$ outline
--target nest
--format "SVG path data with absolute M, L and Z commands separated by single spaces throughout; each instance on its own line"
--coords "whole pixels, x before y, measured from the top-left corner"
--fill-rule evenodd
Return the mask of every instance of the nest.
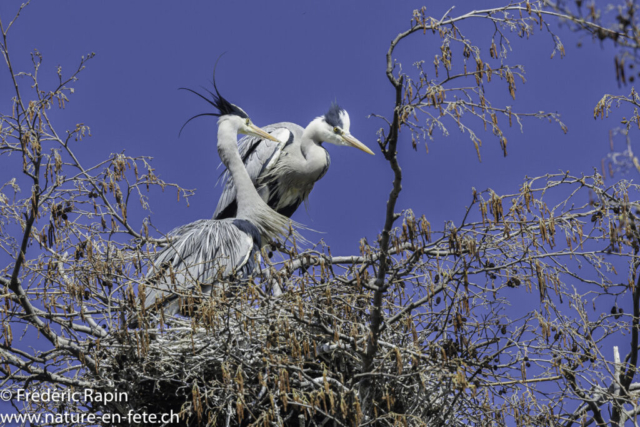
M 140 413 L 180 413 L 180 425 L 195 426 L 296 425 L 321 425 L 329 419 L 339 425 L 357 425 L 366 420 L 364 407 L 367 401 L 386 408 L 388 414 L 406 413 L 410 406 L 419 405 L 440 409 L 444 403 L 441 393 L 434 393 L 438 379 L 425 377 L 423 373 L 401 372 L 397 360 L 382 356 L 375 376 L 362 376 L 364 346 L 355 339 L 344 339 L 344 332 L 365 328 L 366 323 L 345 325 L 340 330 L 329 327 L 332 323 L 326 308 L 312 307 L 293 294 L 276 298 L 263 298 L 249 288 L 244 295 L 232 298 L 211 299 L 199 307 L 193 317 L 173 317 L 158 325 L 114 333 L 112 342 L 103 342 L 99 377 L 116 390 L 126 392 L 129 398 L 125 408 L 122 404 L 95 408 L 104 411 L 121 412 L 133 409 Z
M 311 332 L 314 328 L 303 328 L 274 299 L 268 303 L 248 300 L 243 298 L 211 300 L 200 307 L 192 318 L 178 316 L 167 319 L 161 325 L 117 332 L 111 342 L 103 342 L 103 356 L 100 364 L 101 380 L 107 380 L 116 390 L 126 392 L 129 397 L 128 407 L 145 413 L 180 413 L 181 425 L 246 425 L 259 421 L 266 422 L 295 420 L 294 424 L 299 425 L 299 417 L 313 417 L 315 412 L 334 412 L 341 401 L 343 406 L 343 419 L 357 417 L 353 412 L 358 410 L 346 389 L 332 391 L 338 386 L 328 378 L 322 382 L 301 373 L 305 366 L 315 365 L 322 380 L 322 371 L 339 362 L 342 370 L 353 370 L 357 357 L 348 349 L 340 349 L 339 355 L 323 335 Z M 315 390 L 318 399 L 326 401 L 318 409 L 311 409 L 317 404 L 302 397 Z M 300 370 L 301 376 L 295 375 L 295 370 Z M 123 409 L 111 407 L 110 411 Z

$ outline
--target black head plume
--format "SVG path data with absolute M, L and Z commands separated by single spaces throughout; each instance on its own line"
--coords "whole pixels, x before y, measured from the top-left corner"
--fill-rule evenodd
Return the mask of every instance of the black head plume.
M 330 125 L 336 127 L 344 127 L 340 112 L 344 111 L 336 102 L 332 102 L 330 109 L 328 111 L 324 116 L 326 122 Z
M 206 88 L 202 88 L 211 96 L 211 100 L 204 95 L 189 88 L 180 88 L 180 90 L 186 90 L 198 96 L 214 107 L 216 111 L 209 113 L 202 113 L 192 117 L 185 122 L 180 131 L 180 133 L 189 122 L 196 118 L 203 116 L 211 116 L 218 117 L 226 115 L 236 115 L 242 118 L 248 118 L 247 113 L 239 107 L 231 103 L 220 94 L 217 88 L 215 80 L 215 74 L 218 62 L 222 56 L 222 54 L 216 62 L 213 72 L 213 83 L 215 94 Z

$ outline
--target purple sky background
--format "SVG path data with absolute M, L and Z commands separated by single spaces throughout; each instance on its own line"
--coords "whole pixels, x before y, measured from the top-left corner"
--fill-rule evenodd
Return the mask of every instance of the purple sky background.
M 93 136 L 76 145 L 77 154 L 89 166 L 115 152 L 151 156 L 157 173 L 166 181 L 197 189 L 189 204 L 177 203 L 174 190 L 152 196 L 153 224 L 163 231 L 212 215 L 222 188 L 214 185 L 219 175 L 216 147 L 216 121 L 212 118 L 195 119 L 178 138 L 178 130 L 189 117 L 207 111 L 208 105 L 178 87 L 208 87 L 214 63 L 221 53 L 227 52 L 218 67 L 217 84 L 224 97 L 244 108 L 258 126 L 287 120 L 303 126 L 326 111 L 334 99 L 351 114 L 351 133 L 377 153 L 374 157 L 355 149 L 325 145 L 331 156 L 331 168 L 311 193 L 308 213 L 301 207 L 292 219 L 326 234 L 304 234 L 311 240 L 325 239 L 335 256 L 357 254 L 361 237 L 373 242 L 382 227 L 393 174 L 376 145 L 376 133 L 382 123 L 368 114 L 391 116 L 395 96 L 385 74 L 385 55 L 394 36 L 409 28 L 413 10 L 427 4 L 427 15 L 440 18 L 454 2 L 396 1 L 339 2 L 315 1 L 268 1 L 219 2 L 205 1 L 89 2 L 85 1 L 35 1 L 27 7 L 11 32 L 9 46 L 16 70 L 30 70 L 29 52 L 36 48 L 43 54 L 42 81 L 54 84 L 58 64 L 69 74 L 87 52 L 97 53 L 74 86 L 76 91 L 64 111 L 49 111 L 59 132 L 81 122 L 90 126 Z M 408 131 L 400 135 L 399 158 L 405 176 L 397 210 L 411 208 L 417 216 L 425 214 L 435 230 L 441 230 L 448 219 L 459 224 L 471 199 L 471 187 L 481 191 L 492 187 L 498 194 L 518 192 L 524 177 L 569 170 L 574 174 L 591 174 L 609 150 L 609 130 L 619 125 L 620 111 L 607 120 L 593 120 L 593 108 L 604 94 L 629 94 L 630 86 L 619 88 L 615 80 L 612 45 L 596 43 L 551 24 L 564 43 L 567 57 L 550 59 L 553 45 L 547 31 L 537 31 L 529 41 L 507 33 L 513 49 L 505 63 L 525 66 L 527 83 L 517 82 L 517 100 L 510 99 L 505 82 L 495 78 L 486 88 L 495 106 L 512 105 L 515 112 L 558 111 L 570 131 L 565 135 L 557 125 L 534 119 L 524 121 L 524 134 L 514 127 L 506 132 L 509 154 L 505 159 L 496 138 L 473 121 L 483 144 L 479 163 L 472 142 L 450 122 L 448 138 L 436 133 L 427 153 L 422 144 L 414 153 Z M 405 70 L 415 61 L 423 58 L 430 73 L 434 54 L 439 52 L 440 38 L 428 34 L 414 36 L 396 50 Z M 488 54 L 493 27 L 474 19 L 459 26 L 466 36 Z M 0 109 L 9 111 L 12 92 L 6 67 L 0 67 Z M 504 5 L 505 1 L 457 1 L 451 17 L 479 8 Z M 0 4 L 0 16 L 5 25 L 22 2 L 3 0 Z M 0 183 L 20 173 L 5 166 L 6 158 L 0 168 Z M 140 224 L 141 215 L 134 213 L 133 224 Z
M 176 88 L 208 86 L 213 66 L 220 53 L 228 52 L 220 64 L 217 83 L 223 95 L 246 110 L 259 126 L 286 120 L 304 125 L 325 112 L 334 99 L 350 113 L 352 134 L 377 152 L 376 133 L 381 123 L 369 113 L 391 116 L 394 95 L 385 75 L 385 54 L 394 35 L 409 28 L 412 12 L 424 3 L 375 1 L 366 3 L 288 2 L 154 2 L 125 2 L 36 1 L 26 9 L 12 31 L 10 48 L 17 69 L 29 69 L 29 52 L 36 47 L 45 57 L 40 75 L 53 83 L 57 65 L 70 72 L 83 54 L 96 53 L 75 85 L 76 91 L 65 111 L 51 111 L 60 132 L 80 122 L 90 125 L 93 136 L 75 147 L 87 164 L 115 152 L 154 157 L 153 165 L 164 180 L 198 190 L 189 207 L 176 203 L 174 192 L 152 198 L 153 222 L 161 231 L 211 215 L 222 188 L 214 185 L 218 176 L 214 119 L 199 119 L 188 126 L 179 139 L 178 131 L 188 117 L 207 110 L 206 103 Z M 447 138 L 436 133 L 427 153 L 423 146 L 413 153 L 408 132 L 402 135 L 399 152 L 405 178 L 398 208 L 412 208 L 417 215 L 425 214 L 435 229 L 441 229 L 445 220 L 460 221 L 473 187 L 481 191 L 489 187 L 500 193 L 517 191 L 525 175 L 534 176 L 560 170 L 589 174 L 608 150 L 608 131 L 617 124 L 614 120 L 593 121 L 593 108 L 604 93 L 627 93 L 629 88 L 618 89 L 613 72 L 613 53 L 586 39 L 584 48 L 576 48 L 577 36 L 558 29 L 566 45 L 567 57 L 550 59 L 553 46 L 547 33 L 539 31 L 528 41 L 511 34 L 513 52 L 506 61 L 525 66 L 527 84 L 518 83 L 515 102 L 508 96 L 505 81 L 495 80 L 486 86 L 496 105 L 511 105 L 518 111 L 551 111 L 560 113 L 570 132 L 565 136 L 557 125 L 531 119 L 526 121 L 524 134 L 513 128 L 507 131 L 509 156 L 503 158 L 497 139 L 474 123 L 482 142 L 482 163 L 478 161 L 471 141 L 450 124 Z M 301 208 L 293 219 L 326 233 L 322 236 L 336 254 L 353 253 L 364 235 L 372 242 L 384 223 L 384 210 L 393 174 L 381 155 L 369 156 L 355 149 L 326 145 L 333 161 L 330 169 L 311 194 L 308 214 Z M 418 35 L 396 50 L 406 70 L 414 60 L 426 59 L 428 72 L 440 41 L 435 37 Z M 486 51 L 490 43 L 491 27 L 477 20 L 460 27 L 473 42 Z M 11 88 L 4 68 L 0 80 L 1 106 L 6 109 Z M 20 3 L 7 1 L 0 3 L 0 13 L 5 21 Z M 427 14 L 439 17 L 447 10 L 439 1 L 427 5 Z M 469 12 L 477 2 L 458 2 L 451 16 Z M 503 4 L 487 0 L 481 7 Z

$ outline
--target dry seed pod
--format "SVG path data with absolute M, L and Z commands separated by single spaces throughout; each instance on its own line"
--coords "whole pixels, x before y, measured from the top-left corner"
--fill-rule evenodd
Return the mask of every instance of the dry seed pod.
M 514 288 L 520 286 L 521 283 L 519 279 L 517 278 L 511 278 L 507 281 L 506 285 L 509 287 Z

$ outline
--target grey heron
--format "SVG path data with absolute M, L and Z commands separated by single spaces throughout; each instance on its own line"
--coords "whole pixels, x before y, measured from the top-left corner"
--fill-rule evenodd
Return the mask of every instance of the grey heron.
M 215 93 L 208 91 L 212 99 L 190 89 L 186 89 L 202 98 L 215 108 L 216 112 L 199 114 L 188 120 L 185 125 L 195 118 L 206 115 L 219 117 L 217 149 L 222 162 L 227 168 L 236 185 L 237 214 L 234 218 L 217 220 L 213 219 L 204 219 L 176 228 L 168 234 L 170 244 L 156 258 L 147 276 L 147 282 L 154 284 L 146 287 L 145 308 L 162 307 L 165 314 L 171 315 L 180 311 L 183 298 L 196 288 L 199 283 L 203 296 L 211 292 L 215 284 L 233 279 L 244 280 L 251 275 L 255 266 L 255 255 L 260 252 L 262 244 L 289 234 L 293 221 L 271 209 L 259 196 L 242 162 L 237 145 L 237 134 L 244 134 L 277 142 L 276 138 L 253 124 L 245 111 L 223 98 L 215 85 L 215 70 L 214 83 Z
M 350 134 L 350 118 L 346 111 L 333 102 L 327 113 L 314 119 L 305 129 L 295 123 L 283 122 L 267 126 L 262 129 L 279 139 L 279 143 L 263 137 L 246 136 L 239 142 L 239 151 L 248 173 L 259 194 L 266 203 L 280 214 L 290 217 L 304 200 L 305 204 L 308 196 L 316 182 L 324 176 L 330 164 L 329 154 L 322 146 L 322 141 L 337 145 L 354 147 L 372 155 L 374 154 L 368 147 Z M 236 217 L 238 213 L 238 205 L 236 185 L 232 175 L 225 171 L 223 175 L 224 188 L 213 217 L 219 219 Z

